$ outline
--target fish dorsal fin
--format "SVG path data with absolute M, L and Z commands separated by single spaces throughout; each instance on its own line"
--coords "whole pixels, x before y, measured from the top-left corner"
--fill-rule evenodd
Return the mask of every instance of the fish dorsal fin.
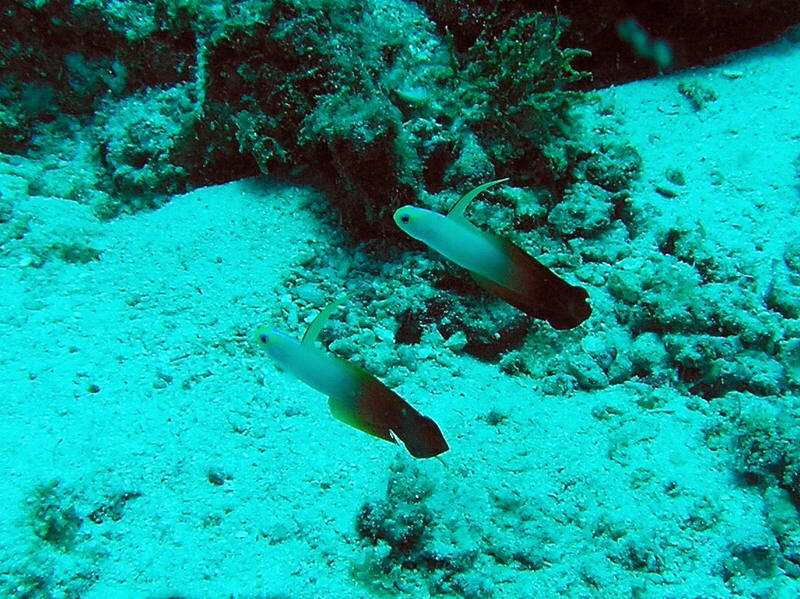
M 504 178 L 485 183 L 476 187 L 462 196 L 451 209 L 448 213 L 446 217 L 457 219 L 464 219 L 464 212 L 471 201 L 482 192 L 497 184 L 508 181 L 508 178 Z
M 321 310 L 309 325 L 300 343 L 306 346 L 313 346 L 323 326 L 332 313 L 343 303 L 351 298 L 354 294 L 350 293 L 331 303 Z

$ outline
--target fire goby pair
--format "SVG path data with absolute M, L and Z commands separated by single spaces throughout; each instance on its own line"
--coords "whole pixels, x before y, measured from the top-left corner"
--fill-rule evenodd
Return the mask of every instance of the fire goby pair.
M 479 285 L 529 315 L 546 321 L 556 329 L 575 328 L 591 314 L 586 289 L 570 285 L 509 240 L 471 224 L 464 215 L 466 207 L 479 193 L 508 179 L 501 179 L 483 184 L 461 197 L 447 215 L 412 206 L 403 206 L 394 213 L 394 220 L 403 231 L 467 270 Z M 401 441 L 412 456 L 419 458 L 434 457 L 450 449 L 436 423 L 416 410 L 398 395 L 362 368 L 315 347 L 314 343 L 324 323 L 330 315 L 347 297 L 326 306 L 310 324 L 302 340 L 298 341 L 282 332 L 261 327 L 256 331 L 256 341 L 276 363 L 313 388 L 328 396 L 330 412 L 338 419 L 357 429 L 391 442 Z

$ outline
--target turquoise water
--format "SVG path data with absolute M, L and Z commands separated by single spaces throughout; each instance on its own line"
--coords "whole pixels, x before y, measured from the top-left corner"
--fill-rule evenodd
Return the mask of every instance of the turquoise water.
M 473 19 L 488 31 L 466 46 L 460 29 L 453 40 L 417 4 L 295 2 L 11 3 L 4 11 L 0 87 L 0 385 L 4 416 L 0 429 L 0 596 L 35 598 L 495 597 L 792 598 L 800 596 L 800 256 L 798 193 L 800 189 L 800 50 L 795 35 L 693 68 L 673 41 L 674 64 L 643 52 L 643 75 L 620 85 L 593 85 L 564 21 L 513 12 Z M 463 217 L 444 214 L 477 185 L 506 177 L 471 200 Z M 408 224 L 402 215 L 441 214 Z

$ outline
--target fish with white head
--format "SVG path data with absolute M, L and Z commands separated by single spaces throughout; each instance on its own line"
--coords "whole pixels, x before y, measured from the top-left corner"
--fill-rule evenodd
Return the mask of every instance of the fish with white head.
M 394 221 L 400 229 L 458 265 L 468 270 L 477 283 L 490 292 L 532 317 L 545 320 L 555 329 L 569 329 L 577 327 L 591 315 L 591 308 L 587 300 L 589 295 L 584 288 L 571 285 L 509 240 L 490 231 L 481 230 L 468 221 L 464 214 L 467 205 L 479 194 L 493 186 L 509 180 L 505 178 L 482 184 L 463 195 L 447 215 L 415 206 L 405 205 L 394 211 Z
M 402 442 L 411 455 L 417 458 L 435 457 L 447 451 L 449 447 L 436 423 L 431 419 L 421 414 L 392 390 L 362 368 L 316 347 L 314 343 L 325 321 L 350 296 L 346 296 L 325 307 L 310 324 L 301 342 L 280 331 L 260 326 L 255 332 L 255 343 L 267 353 L 276 364 L 316 390 L 328 396 L 329 409 L 335 418 L 359 430 L 393 443 Z

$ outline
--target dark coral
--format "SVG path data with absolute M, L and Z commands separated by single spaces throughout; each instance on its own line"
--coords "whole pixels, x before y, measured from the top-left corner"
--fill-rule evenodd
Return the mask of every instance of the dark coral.
M 46 543 L 63 551 L 67 551 L 73 548 L 76 542 L 83 520 L 79 515 L 75 505 L 75 499 L 62 489 L 56 480 L 36 488 L 32 495 L 30 509 L 30 522 L 36 536 Z
M 478 550 L 459 547 L 442 539 L 442 525 L 428 503 L 433 491 L 433 484 L 418 468 L 397 463 L 393 468 L 394 473 L 389 480 L 385 499 L 368 502 L 361 509 L 356 521 L 356 531 L 367 546 L 375 549 L 363 564 L 354 564 L 354 575 L 372 588 L 392 588 L 399 576 L 410 576 L 419 584 L 426 584 L 431 592 L 455 594 L 465 597 L 483 598 L 492 595 L 492 586 L 473 571 Z
M 569 149 L 570 107 L 580 98 L 564 89 L 582 76 L 570 64 L 581 52 L 561 49 L 559 41 L 567 22 L 531 12 L 513 18 L 489 19 L 491 26 L 468 47 L 460 47 L 436 37 L 424 16 L 412 6 L 394 5 L 397 16 L 374 11 L 362 3 L 281 0 L 256 6 L 236 2 L 219 11 L 207 4 L 160 1 L 141 4 L 14 3 L 0 15 L 0 25 L 15 33 L 0 42 L 0 61 L 4 69 L 0 91 L 9 108 L 0 114 L 0 137 L 22 152 L 45 123 L 64 113 L 93 120 L 105 177 L 98 178 L 104 191 L 115 196 L 114 202 L 97 207 L 102 216 L 158 205 L 160 196 L 182 190 L 189 184 L 207 184 L 261 172 L 302 177 L 326 188 L 339 209 L 342 222 L 356 239 L 399 238 L 390 216 L 399 205 L 419 201 L 423 189 L 437 190 L 496 173 L 533 172 L 543 183 L 566 178 L 579 155 Z M 153 122 L 136 116 L 136 104 L 159 117 Z
M 657 74 L 659 65 L 646 56 L 638 55 L 630 44 L 621 39 L 617 32 L 618 25 L 624 20 L 633 17 L 651 38 L 664 40 L 671 46 L 676 69 L 703 64 L 735 51 L 754 47 L 773 40 L 800 21 L 800 6 L 793 0 L 754 0 L 744 1 L 716 0 L 643 3 L 635 0 L 526 0 L 519 2 L 498 2 L 494 0 L 478 0 L 468 3 L 457 0 L 416 0 L 423 6 L 442 32 L 450 31 L 458 48 L 467 49 L 485 31 L 487 22 L 493 14 L 498 22 L 512 22 L 525 12 L 541 11 L 550 14 L 558 13 L 570 19 L 574 24 L 565 37 L 566 43 L 588 49 L 592 54 L 581 59 L 579 65 L 594 75 L 583 83 L 588 86 L 603 86 Z

